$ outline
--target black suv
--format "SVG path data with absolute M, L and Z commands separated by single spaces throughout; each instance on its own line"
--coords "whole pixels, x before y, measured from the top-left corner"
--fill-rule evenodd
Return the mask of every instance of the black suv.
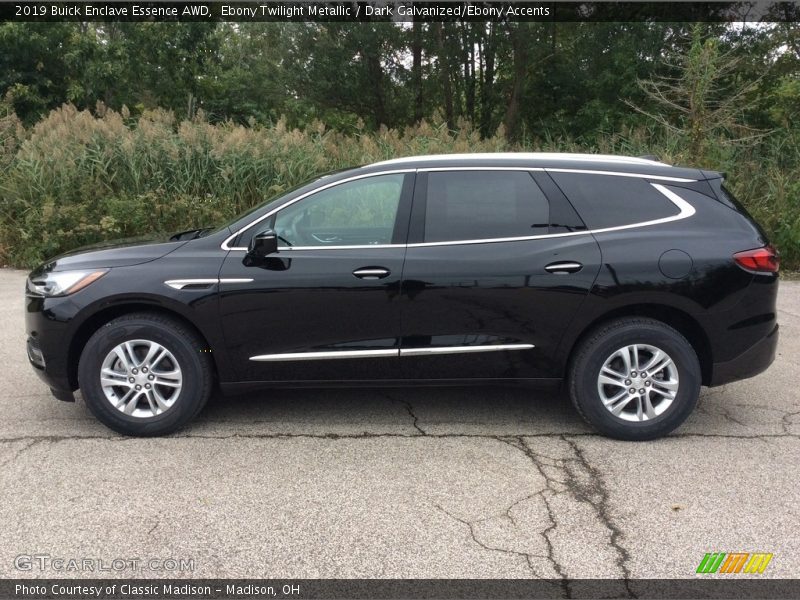
M 757 375 L 773 362 L 778 336 L 776 309 L 778 258 L 763 232 L 725 188 L 721 173 L 670 166 L 647 158 L 537 153 L 430 156 L 398 159 L 324 175 L 258 207 L 221 228 L 183 232 L 167 240 L 102 246 L 66 254 L 32 271 L 27 284 L 27 351 L 31 363 L 58 399 L 71 400 L 78 387 L 94 415 L 113 430 L 136 435 L 165 434 L 185 424 L 200 412 L 216 383 L 224 392 L 243 392 L 267 386 L 394 385 L 405 382 L 452 383 L 526 382 L 551 385 L 565 382 L 578 413 L 601 433 L 623 439 L 649 439 L 668 433 L 684 421 L 696 405 L 701 385 L 713 386 Z

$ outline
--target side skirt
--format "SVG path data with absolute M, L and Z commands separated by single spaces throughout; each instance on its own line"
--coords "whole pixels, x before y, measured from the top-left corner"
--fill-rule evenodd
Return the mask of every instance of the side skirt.
M 558 389 L 563 380 L 559 378 L 477 378 L 473 379 L 429 379 L 361 380 L 326 380 L 304 381 L 260 381 L 238 382 L 220 382 L 220 389 L 226 395 L 233 395 L 262 390 L 294 388 L 305 389 L 344 388 L 377 388 L 418 387 L 465 387 L 478 385 L 483 386 L 515 386 L 532 387 L 540 389 Z

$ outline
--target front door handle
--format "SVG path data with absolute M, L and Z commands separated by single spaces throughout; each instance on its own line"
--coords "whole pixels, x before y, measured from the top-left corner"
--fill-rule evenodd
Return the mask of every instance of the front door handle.
M 381 279 L 390 275 L 390 270 L 382 267 L 363 267 L 352 272 L 354 276 L 361 279 Z
M 547 272 L 555 274 L 565 274 L 574 273 L 580 271 L 583 265 L 580 263 L 572 261 L 564 261 L 560 262 L 556 262 L 548 264 L 544 267 Z

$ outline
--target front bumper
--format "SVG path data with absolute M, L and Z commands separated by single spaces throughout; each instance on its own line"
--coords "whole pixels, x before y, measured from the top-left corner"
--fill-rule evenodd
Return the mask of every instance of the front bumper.
M 26 308 L 25 317 L 28 336 L 26 344 L 27 355 L 32 368 L 42 381 L 48 386 L 55 397 L 61 400 L 75 400 L 72 393 L 76 386 L 70 381 L 67 357 L 69 344 L 68 323 L 70 314 L 63 315 L 64 309 L 73 310 L 73 305 L 68 298 L 47 299 L 34 296 L 26 296 Z
M 731 360 L 713 364 L 711 380 L 709 384 L 710 387 L 721 385 L 735 381 L 749 378 L 759 374 L 766 370 L 774 362 L 779 336 L 779 328 L 777 324 L 771 332 L 740 355 Z
M 66 377 L 59 377 L 48 371 L 45 358 L 35 338 L 28 336 L 27 345 L 27 354 L 29 361 L 35 372 L 44 383 L 48 385 L 53 396 L 59 400 L 73 402 L 75 399 L 70 383 Z

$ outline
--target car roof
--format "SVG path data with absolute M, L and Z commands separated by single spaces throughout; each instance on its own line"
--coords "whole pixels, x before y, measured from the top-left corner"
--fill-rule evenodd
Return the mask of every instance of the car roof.
M 384 170 L 388 167 L 400 169 L 472 167 L 509 167 L 562 169 L 592 171 L 608 171 L 666 176 L 691 179 L 706 179 L 700 170 L 674 166 L 648 158 L 598 154 L 532 152 L 528 153 L 485 153 L 441 154 L 405 157 L 382 161 L 364 166 L 362 168 Z

